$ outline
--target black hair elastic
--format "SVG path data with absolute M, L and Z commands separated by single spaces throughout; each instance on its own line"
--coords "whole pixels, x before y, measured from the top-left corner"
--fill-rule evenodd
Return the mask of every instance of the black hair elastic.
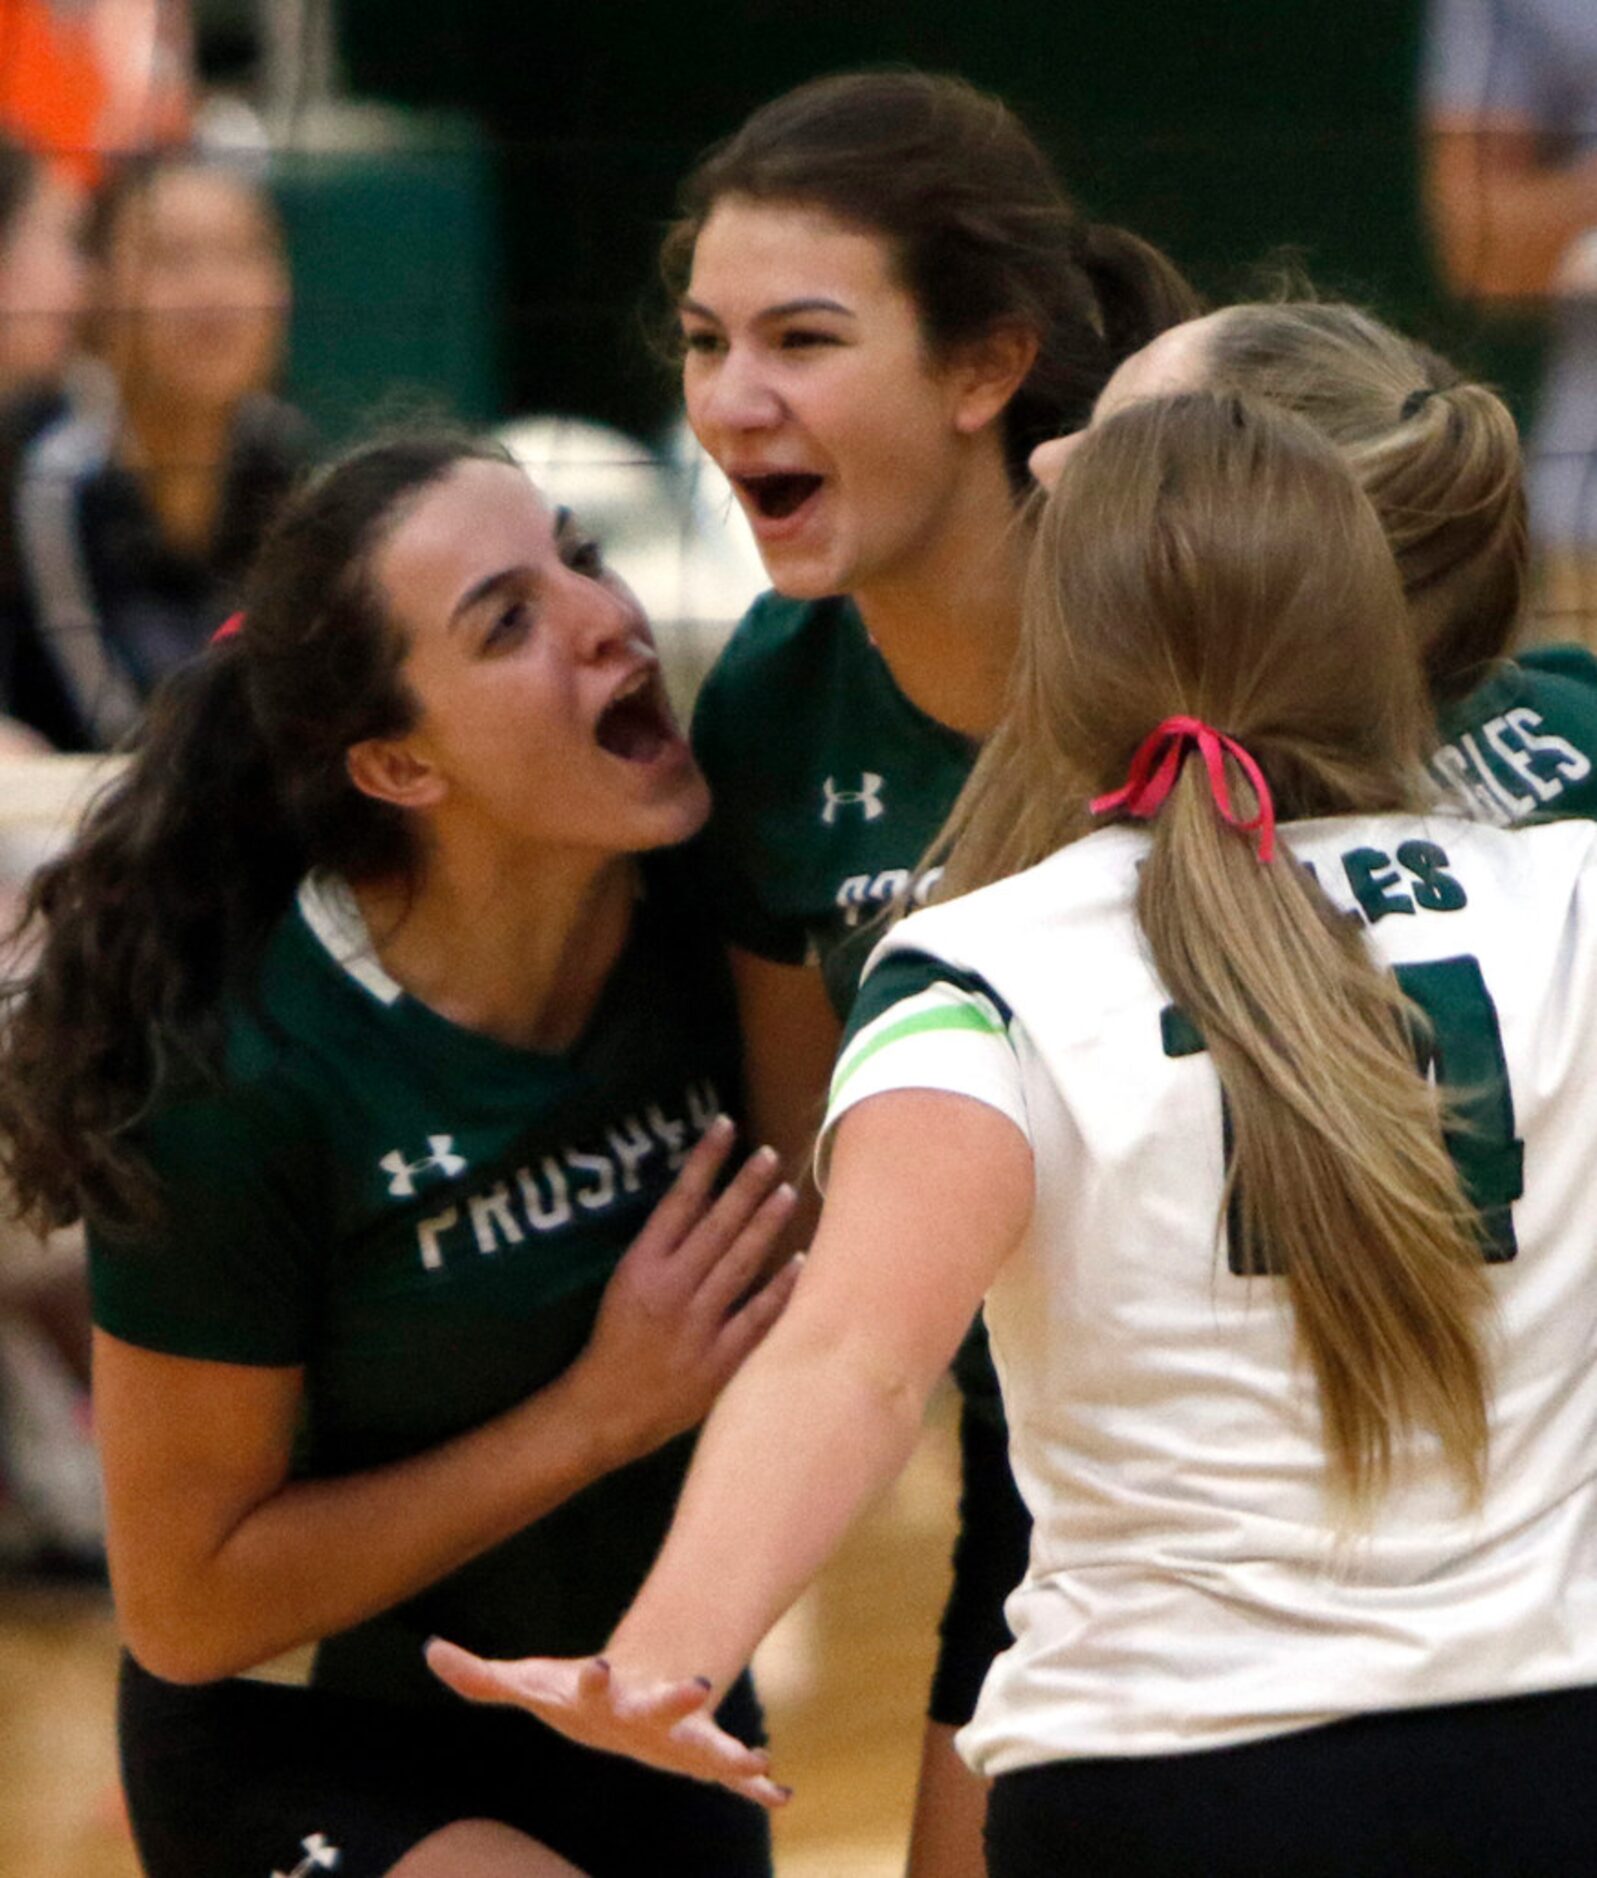
M 1405 398 L 1400 409 L 1400 421 L 1407 421 L 1416 416 L 1428 400 L 1437 394 L 1438 387 L 1422 386 L 1410 392 Z

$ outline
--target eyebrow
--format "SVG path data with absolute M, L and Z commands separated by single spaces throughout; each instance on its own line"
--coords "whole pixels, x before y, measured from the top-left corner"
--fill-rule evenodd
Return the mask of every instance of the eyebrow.
M 507 589 L 518 587 L 524 583 L 536 585 L 539 577 L 536 569 L 527 563 L 518 563 L 491 574 L 472 584 L 456 603 L 449 617 L 448 625 L 451 629 L 467 614 L 486 600 Z M 574 511 L 563 505 L 556 508 L 552 517 L 552 536 L 557 545 L 568 536 L 575 523 Z
M 451 629 L 467 614 L 483 602 L 504 590 L 516 587 L 535 574 L 528 564 L 518 564 L 498 571 L 474 583 L 458 600 L 449 616 L 448 625 Z
M 762 310 L 755 316 L 758 321 L 776 320 L 814 312 L 834 314 L 851 319 L 857 317 L 850 308 L 830 298 L 815 296 L 782 302 Z M 711 309 L 685 295 L 679 302 L 679 311 L 719 323 L 719 318 Z

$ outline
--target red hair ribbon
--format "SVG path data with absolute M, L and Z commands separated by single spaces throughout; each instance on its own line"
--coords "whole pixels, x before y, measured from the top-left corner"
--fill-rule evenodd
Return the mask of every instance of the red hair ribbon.
M 238 636 L 243 630 L 245 623 L 245 613 L 235 612 L 222 622 L 211 636 L 210 644 L 218 644 Z
M 1236 739 L 1193 717 L 1175 716 L 1165 720 L 1141 743 L 1132 760 L 1126 782 L 1120 789 L 1094 798 L 1089 805 L 1094 816 L 1122 810 L 1142 820 L 1154 816 L 1171 792 L 1190 746 L 1195 745 L 1204 760 L 1215 805 L 1225 822 L 1244 833 L 1259 832 L 1258 860 L 1269 863 L 1275 856 L 1275 812 L 1271 791 L 1256 761 Z M 1238 763 L 1255 791 L 1259 808 L 1251 818 L 1242 819 L 1233 808 L 1224 770 L 1224 756 L 1228 754 Z

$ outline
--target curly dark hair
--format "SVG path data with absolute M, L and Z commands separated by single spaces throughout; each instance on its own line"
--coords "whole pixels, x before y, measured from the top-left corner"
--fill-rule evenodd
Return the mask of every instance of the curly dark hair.
M 40 160 L 32 151 L 4 132 L 0 132 L 0 246 L 10 239 L 16 220 L 26 206 L 39 181 L 42 171 Z
M 268 937 L 308 870 L 327 867 L 352 880 L 405 877 L 416 869 L 416 837 L 403 812 L 358 792 L 347 774 L 346 751 L 365 738 L 403 734 L 418 709 L 400 674 L 406 645 L 386 614 L 370 571 L 374 553 L 414 497 L 464 460 L 509 460 L 495 447 L 455 433 L 429 432 L 370 442 L 331 465 L 288 502 L 263 545 L 247 586 L 247 625 L 174 673 L 156 693 L 121 774 L 98 796 L 70 849 L 39 872 L 30 888 L 16 937 L 38 948 L 29 972 L 9 985 L 0 1044 L 0 1156 L 20 1216 L 46 1227 L 86 1214 L 111 1223 L 148 1220 L 159 1207 L 155 1182 L 131 1131 L 157 1100 L 218 1073 L 228 998 L 249 982 Z

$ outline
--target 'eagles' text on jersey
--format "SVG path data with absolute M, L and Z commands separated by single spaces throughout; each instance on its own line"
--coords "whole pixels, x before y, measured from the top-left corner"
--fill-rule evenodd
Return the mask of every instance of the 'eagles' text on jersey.
M 1448 1137 L 1465 1190 L 1478 1206 L 1493 1298 L 1491 1435 L 1484 1503 L 1468 1508 L 1426 1434 L 1400 1447 L 1393 1488 L 1356 1535 L 1339 1534 L 1329 1508 L 1318 1405 L 1277 1279 L 1226 1255 L 1222 1090 L 1201 1040 L 1173 1009 L 1141 944 L 1132 907 L 1146 830 L 1107 827 L 1023 874 L 907 918 L 871 960 L 834 1081 L 828 1131 L 857 1100 L 899 1087 L 944 1089 L 983 1101 L 1011 1118 L 1033 1146 L 1038 1197 L 1030 1229 L 988 1293 L 986 1312 L 1008 1412 L 1016 1479 L 1036 1521 L 1029 1573 L 1006 1607 L 1016 1642 L 995 1664 L 961 1749 L 987 1775 L 1077 1755 L 1160 1754 L 1235 1743 L 1360 1712 L 1597 1683 L 1597 1245 L 1589 1175 L 1597 1140 L 1597 828 L 1578 820 L 1504 830 L 1443 814 L 1326 819 L 1280 831 L 1429 1020 L 1415 1040 L 1469 1124 Z

